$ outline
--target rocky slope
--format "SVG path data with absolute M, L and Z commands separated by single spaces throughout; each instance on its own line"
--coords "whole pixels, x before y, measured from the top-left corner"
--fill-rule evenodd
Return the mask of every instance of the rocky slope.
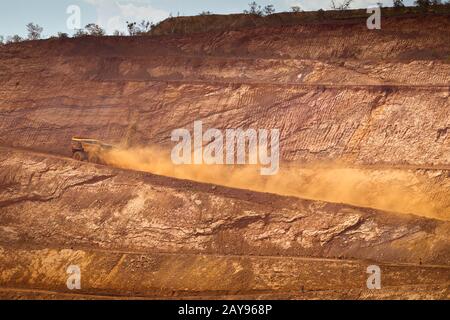
M 146 297 L 209 297 L 226 296 L 320 298 L 322 294 L 337 298 L 350 298 L 365 294 L 366 269 L 374 260 L 383 269 L 384 290 L 374 296 L 367 292 L 367 298 L 387 298 L 399 295 L 437 298 L 446 296 L 450 269 L 448 265 L 450 259 L 448 238 L 450 223 L 406 215 L 271 195 L 165 178 L 142 173 L 84 164 L 74 161 L 2 148 L 0 159 L 1 172 L 0 181 L 0 286 L 14 290 L 0 290 L 0 296 L 20 294 L 20 290 L 44 290 L 70 294 L 66 287 L 66 267 L 78 264 L 83 271 L 83 290 L 77 294 Z M 423 292 L 416 292 L 411 286 L 426 288 Z M 318 259 L 306 259 L 301 257 L 314 257 Z
M 364 18 L 289 24 L 266 24 L 251 28 L 144 37 L 113 37 L 36 41 L 0 47 L 0 298 L 94 298 L 117 297 L 148 298 L 188 297 L 287 298 L 301 299 L 326 298 L 407 298 L 448 299 L 450 192 L 450 34 L 450 15 L 442 14 L 383 18 L 382 30 L 367 31 Z M 205 128 L 281 129 L 281 166 L 279 176 L 273 182 L 234 174 L 235 179 L 220 179 L 228 174 L 207 169 L 207 176 L 188 170 L 180 175 L 173 170 L 151 166 L 164 153 L 151 155 L 149 164 L 112 160 L 109 167 L 78 163 L 63 157 L 71 156 L 70 137 L 86 136 L 139 150 L 155 146 L 167 152 L 172 146 L 171 131 L 180 127 L 191 130 L 195 120 L 202 120 Z M 84 290 L 76 293 L 65 290 L 66 269 L 69 264 L 80 264 L 86 278 Z M 383 291 L 366 291 L 366 269 L 369 264 L 379 264 L 383 271 Z M 131 170 L 140 170 L 208 183 L 172 179 Z
M 448 165 L 450 161 L 449 123 L 449 65 L 447 59 L 450 55 L 449 16 L 386 20 L 381 31 L 368 31 L 363 24 L 291 26 L 183 36 L 57 40 L 34 42 L 0 48 L 0 114 L 4 120 L 0 124 L 0 142 L 4 144 L 67 155 L 67 140 L 74 135 L 87 135 L 117 143 L 125 137 L 130 145 L 168 144 L 172 129 L 191 126 L 194 120 L 202 119 L 207 126 L 221 129 L 238 127 L 277 128 L 282 130 L 282 157 L 288 161 L 313 161 L 327 159 L 342 159 L 360 163 L 371 163 Z

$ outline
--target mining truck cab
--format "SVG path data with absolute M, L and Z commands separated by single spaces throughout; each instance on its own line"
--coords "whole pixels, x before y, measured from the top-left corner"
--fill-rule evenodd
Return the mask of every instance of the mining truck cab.
M 103 163 L 103 156 L 105 153 L 113 148 L 113 146 L 94 139 L 85 138 L 77 137 L 73 137 L 72 140 L 72 156 L 74 160 L 81 161 L 86 161 L 99 164 Z

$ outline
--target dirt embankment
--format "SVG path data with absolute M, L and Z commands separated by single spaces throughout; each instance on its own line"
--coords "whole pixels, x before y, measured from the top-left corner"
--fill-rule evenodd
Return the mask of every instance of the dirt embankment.
M 67 142 L 73 135 L 85 135 L 115 143 L 126 142 L 129 146 L 170 145 L 170 131 L 180 127 L 190 128 L 195 120 L 202 120 L 206 126 L 213 128 L 279 128 L 282 132 L 281 157 L 287 161 L 309 162 L 338 159 L 360 164 L 377 163 L 423 165 L 446 165 L 450 164 L 449 76 L 450 38 L 447 31 L 450 27 L 449 15 L 386 20 L 381 31 L 368 31 L 363 23 L 333 26 L 309 25 L 252 29 L 219 33 L 178 36 L 122 38 L 89 38 L 32 42 L 0 48 L 0 117 L 0 144 L 61 154 L 68 154 Z
M 365 267 L 374 260 L 385 271 L 385 288 L 375 298 L 403 297 L 448 298 L 449 233 L 448 216 L 450 148 L 449 86 L 450 18 L 444 15 L 384 19 L 381 31 L 369 31 L 360 20 L 328 23 L 262 27 L 200 34 L 150 37 L 115 37 L 38 41 L 0 47 L 0 146 L 32 149 L 48 155 L 0 148 L 0 296 L 57 296 L 68 293 L 64 287 L 65 267 L 72 263 L 81 265 L 87 273 L 86 296 L 127 295 L 136 297 L 217 296 L 315 298 L 329 294 L 333 297 L 370 298 L 365 290 Z M 270 183 L 256 179 L 245 181 L 220 179 L 223 173 L 201 178 L 186 170 L 181 176 L 149 166 L 141 161 L 111 161 L 116 166 L 207 182 L 213 185 L 153 176 L 148 174 L 74 162 L 59 156 L 70 156 L 71 136 L 88 136 L 141 151 L 154 146 L 170 151 L 170 134 L 177 127 L 191 130 L 195 120 L 202 120 L 205 128 L 281 129 L 281 180 Z M 309 200 L 216 186 L 216 184 L 315 199 Z M 318 163 L 340 163 L 338 167 L 316 169 Z M 338 273 L 342 275 L 331 282 L 325 275 Z
M 141 173 L 85 164 L 56 157 L 1 149 L 0 202 L 0 297 L 31 297 L 98 298 L 112 296 L 152 298 L 173 297 L 298 298 L 388 298 L 399 297 L 444 298 L 448 296 L 449 256 L 448 234 L 450 226 L 447 222 L 348 206 L 278 196 L 172 179 Z M 374 263 L 383 269 L 383 290 L 376 293 L 365 291 L 367 266 Z M 83 290 L 75 294 L 66 288 L 67 270 L 68 265 L 79 265 L 83 273 Z
M 361 9 L 357 10 L 324 10 L 305 12 L 285 12 L 272 14 L 268 16 L 263 16 L 244 14 L 232 14 L 228 15 L 208 14 L 193 16 L 170 18 L 161 22 L 152 29 L 150 34 L 155 35 L 173 35 L 203 33 L 209 33 L 222 31 L 237 30 L 245 28 L 266 27 L 275 27 L 304 24 L 325 26 L 330 25 L 360 24 L 365 23 L 369 15 L 366 9 Z M 417 19 L 422 18 L 428 14 L 441 15 L 450 14 L 450 6 L 446 5 L 433 5 L 426 9 L 415 7 L 394 8 L 388 7 L 382 8 L 381 12 L 383 19 L 389 18 L 389 21 L 403 20 L 405 16 Z
M 339 168 L 370 165 L 374 170 L 352 172 L 353 179 L 348 186 L 343 186 L 340 178 L 330 182 L 329 176 L 340 173 L 332 169 L 312 174 L 294 174 L 289 170 L 281 171 L 290 178 L 269 188 L 261 188 L 267 183 L 237 184 L 233 181 L 195 179 L 202 181 L 335 202 L 343 202 L 369 207 L 448 219 L 448 171 L 439 169 L 450 165 L 449 66 L 445 56 L 450 56 L 449 16 L 386 18 L 381 31 L 370 31 L 357 21 L 346 23 L 268 27 L 204 34 L 176 36 L 121 38 L 112 37 L 30 42 L 0 48 L 0 117 L 0 144 L 70 156 L 69 142 L 72 136 L 86 136 L 138 149 L 156 146 L 166 151 L 174 146 L 169 137 L 172 130 L 182 127 L 192 130 L 194 121 L 202 120 L 205 128 L 276 128 L 281 130 L 281 149 L 282 168 L 288 164 L 316 166 L 324 162 L 343 163 Z M 114 159 L 111 164 L 175 176 L 138 160 L 125 163 L 120 159 Z M 289 187 L 285 185 L 301 185 L 312 179 L 322 187 L 310 189 Z M 380 165 L 402 167 L 408 165 L 418 170 L 376 170 Z M 391 196 L 400 195 L 401 201 L 385 200 L 385 189 Z M 196 170 L 190 170 L 180 177 L 192 179 Z M 328 189 L 340 190 L 337 195 L 330 193 Z M 424 167 L 437 168 L 423 172 Z
M 209 183 L 249 190 L 338 203 L 344 203 L 402 213 L 412 213 L 423 216 L 445 220 L 450 220 L 450 167 L 439 168 L 435 167 L 393 166 L 349 166 L 345 163 L 316 163 L 312 165 L 283 165 L 275 176 L 261 176 L 259 165 L 235 166 L 209 165 L 174 165 L 171 159 L 170 153 L 159 148 L 145 147 L 147 148 L 116 148 L 101 155 L 102 161 L 110 166 L 147 172 L 159 175 Z
M 311 201 L 177 180 L 130 171 L 84 164 L 74 161 L 6 150 L 2 150 L 0 161 L 2 169 L 1 180 L 2 190 L 0 203 L 3 231 L 0 236 L 0 242 L 28 245 L 67 246 L 92 246 L 105 249 L 111 248 L 203 253 L 282 255 L 370 259 L 387 262 L 400 262 L 440 264 L 449 262 L 447 236 L 449 226 L 448 222 L 384 212 L 345 205 Z
M 0 247 L 0 261 L 7 276 L 3 277 L 0 286 L 0 297 L 8 299 L 261 299 L 443 299 L 449 298 L 448 279 L 450 272 L 449 267 L 435 266 L 415 266 L 386 264 L 378 263 L 383 271 L 383 290 L 365 290 L 367 262 L 359 261 L 320 259 L 310 259 L 291 257 L 274 257 L 168 254 L 116 251 L 36 249 L 32 250 L 14 249 L 7 249 Z M 66 284 L 67 278 L 66 267 L 74 264 L 79 265 L 83 273 L 82 288 L 76 293 L 67 289 Z M 19 282 L 22 288 L 16 288 Z

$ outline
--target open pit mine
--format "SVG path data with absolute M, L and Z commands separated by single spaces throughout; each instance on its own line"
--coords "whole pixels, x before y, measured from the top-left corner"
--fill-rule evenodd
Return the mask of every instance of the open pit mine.
M 152 35 L 129 37 L 85 37 L 22 42 L 0 46 L 0 299 L 450 299 L 450 12 L 424 15 L 394 15 L 382 18 L 382 30 L 368 30 L 365 17 L 284 22 L 290 14 L 274 15 L 265 23 L 235 27 L 230 21 L 241 16 L 227 16 L 229 24 L 202 32 L 188 29 L 189 24 L 216 17 L 172 18 L 159 25 Z M 194 132 L 194 122 L 201 120 L 205 129 L 279 130 L 279 169 L 275 175 L 260 175 L 260 166 L 244 165 L 174 164 L 170 155 L 176 143 L 171 138 L 173 131 L 182 128 Z M 71 283 L 77 273 L 82 279 Z

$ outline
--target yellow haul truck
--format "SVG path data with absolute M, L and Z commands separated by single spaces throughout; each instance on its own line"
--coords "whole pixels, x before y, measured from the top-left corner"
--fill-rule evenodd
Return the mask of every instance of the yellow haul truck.
M 75 137 L 72 140 L 72 155 L 73 159 L 80 161 L 87 161 L 93 163 L 101 164 L 104 163 L 103 158 L 103 154 L 113 148 L 113 146 L 102 142 L 97 140 L 85 138 Z

